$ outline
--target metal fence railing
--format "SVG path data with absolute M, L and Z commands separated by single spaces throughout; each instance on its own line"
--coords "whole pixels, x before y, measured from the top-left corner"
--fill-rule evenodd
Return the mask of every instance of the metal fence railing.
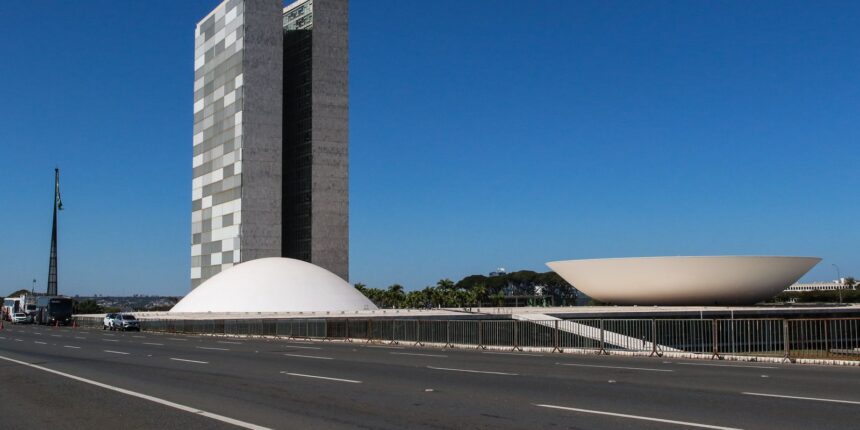
M 260 336 L 290 338 L 325 339 L 460 347 L 544 350 L 562 352 L 566 350 L 591 351 L 596 353 L 633 352 L 661 355 L 668 353 L 683 353 L 722 358 L 730 356 L 780 357 L 785 359 L 814 358 L 860 361 L 860 318 L 818 319 L 581 319 L 538 321 L 526 320 L 448 320 L 343 318 L 339 319 L 263 319 L 192 320 L 172 319 L 140 319 L 142 331 L 237 336 Z M 102 328 L 102 318 L 76 317 L 77 326 L 89 328 Z

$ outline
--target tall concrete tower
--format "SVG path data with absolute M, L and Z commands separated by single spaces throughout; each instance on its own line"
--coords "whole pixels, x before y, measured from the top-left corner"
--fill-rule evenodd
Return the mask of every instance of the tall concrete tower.
M 348 274 L 348 135 L 347 0 L 313 0 L 296 2 L 284 8 L 281 0 L 225 0 L 198 23 L 195 32 L 195 66 L 191 254 L 191 288 L 232 265 L 262 257 L 281 256 L 301 259 L 324 267 L 347 280 Z M 294 10 L 312 11 L 293 20 L 286 18 Z M 297 20 L 303 19 L 299 28 L 294 28 Z

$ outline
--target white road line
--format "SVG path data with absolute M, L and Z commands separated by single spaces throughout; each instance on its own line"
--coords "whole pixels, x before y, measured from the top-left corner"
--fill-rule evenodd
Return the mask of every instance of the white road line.
M 242 345 L 242 343 L 241 342 L 223 341 L 219 341 L 216 343 L 227 344 L 231 344 Z
M 427 368 L 437 370 L 451 371 L 472 373 L 487 374 L 502 375 L 515 376 L 519 375 L 516 373 L 498 372 L 490 371 L 484 371 L 463 369 L 447 368 L 439 367 L 427 366 Z
M 115 334 L 109 333 L 102 333 L 102 335 L 107 336 L 116 336 Z
M 130 353 L 118 351 L 108 350 L 103 350 L 104 352 L 109 353 L 125 355 L 129 355 Z
M 187 341 L 187 339 L 171 338 L 167 338 L 168 340 L 181 341 Z
M 523 356 L 531 356 L 542 357 L 545 355 L 539 354 L 534 354 L 518 352 L 496 352 L 486 351 L 481 353 L 486 354 L 504 355 Z
M 82 337 L 73 337 L 76 339 L 85 340 L 88 338 Z
M 35 341 L 34 342 L 34 343 L 39 344 L 45 345 L 46 343 L 47 342 Z
M 170 360 L 185 362 L 195 363 L 202 364 L 209 364 L 209 362 L 193 360 L 176 358 L 170 358 Z
M 301 346 L 287 346 L 287 348 L 304 349 L 316 350 L 320 350 L 323 349 L 319 347 Z
M 282 371 L 280 373 L 292 376 L 311 378 L 318 379 L 334 381 L 340 382 L 355 383 L 362 383 L 362 381 L 353 380 L 337 378 L 319 376 L 303 374 L 293 373 Z
M 165 345 L 160 343 L 142 342 L 142 344 L 146 345 L 163 346 Z
M 369 345 L 364 347 L 369 348 L 373 348 L 392 349 L 404 349 L 404 347 L 390 346 L 383 346 Z
M 18 339 L 14 339 L 14 341 L 22 342 L 24 340 Z
M 229 351 L 231 350 L 226 348 L 209 347 L 205 347 L 199 346 L 195 348 L 209 350 Z
M 700 366 L 721 367 L 749 368 L 756 369 L 779 369 L 779 367 L 771 366 L 763 366 L 741 365 L 721 364 L 701 363 L 697 363 L 679 362 L 675 364 L 684 365 Z
M 304 358 L 330 360 L 332 359 L 331 357 L 313 356 L 306 355 L 292 354 L 286 354 L 286 353 L 282 355 L 293 357 Z
M 736 428 L 719 426 L 697 423 L 672 420 L 657 418 L 625 414 L 602 411 L 584 409 L 551 405 L 541 404 L 535 404 L 535 406 L 547 408 L 594 414 L 649 421 L 693 427 L 723 430 L 741 430 Z
M 225 416 L 212 413 L 159 398 L 109 385 L 92 380 L 61 372 L 40 366 L 2 356 L 0 356 L 0 359 L 26 366 L 85 383 L 138 398 L 198 415 L 240 427 L 253 430 L 270 430 L 269 428 L 230 418 Z
M 818 398 L 809 397 L 793 396 L 760 393 L 746 392 L 741 393 L 746 395 L 781 398 L 800 400 L 804 400 L 817 401 L 839 403 L 860 405 L 860 401 L 854 401 L 834 399 Z
M 61 335 L 50 335 L 53 337 L 64 337 Z
M 419 356 L 428 357 L 438 357 L 445 358 L 449 357 L 447 355 L 431 354 L 412 353 L 396 352 L 390 352 L 390 354 L 397 355 Z
M 0 336 L 0 339 L 4 339 L 5 341 L 6 337 L 2 336 Z
M 611 366 L 599 365 L 577 364 L 571 363 L 556 363 L 557 365 L 568 366 L 586 367 L 595 368 L 607 368 L 611 369 L 634 370 L 647 371 L 664 372 L 674 372 L 673 370 L 665 369 L 644 368 L 630 367 Z
M 65 345 L 64 344 L 64 348 L 78 349 L 82 349 L 81 348 L 77 346 Z
M 117 342 L 119 342 L 119 340 L 113 339 L 102 339 L 102 341 Z
M 41 335 L 43 333 L 37 332 L 33 332 L 33 334 L 37 335 Z
M 146 336 L 132 336 L 130 337 L 137 338 L 146 338 Z

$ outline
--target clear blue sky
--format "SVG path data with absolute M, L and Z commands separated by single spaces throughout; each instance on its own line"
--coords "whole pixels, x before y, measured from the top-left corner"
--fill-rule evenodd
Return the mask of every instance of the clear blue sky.
M 351 281 L 381 288 L 398 282 L 411 289 L 496 268 L 547 270 L 543 262 L 560 259 L 658 255 L 737 254 L 808 255 L 825 258 L 805 279 L 835 279 L 834 262 L 844 274 L 860 276 L 860 198 L 860 2 L 433 1 L 352 0 L 350 20 Z M 193 45 L 194 25 L 218 0 L 7 2 L 0 10 L 0 185 L 0 294 L 31 285 L 33 277 L 43 289 L 48 267 L 53 167 L 61 166 L 64 203 L 60 237 L 60 291 L 67 294 L 186 294 L 189 284 Z

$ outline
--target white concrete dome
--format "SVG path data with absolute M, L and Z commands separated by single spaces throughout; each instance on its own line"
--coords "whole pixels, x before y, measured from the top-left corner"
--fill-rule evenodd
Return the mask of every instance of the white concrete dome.
M 376 310 L 376 306 L 360 292 L 341 278 L 325 269 L 310 263 L 294 259 L 274 257 L 253 260 L 239 264 L 210 278 L 193 290 L 175 305 L 170 312 L 296 312 Z
M 818 257 L 752 256 L 687 256 L 683 257 L 646 257 L 573 260 L 548 262 L 548 266 L 576 288 L 591 297 L 602 302 L 621 305 L 751 305 L 770 298 L 779 293 L 796 281 L 820 261 Z

